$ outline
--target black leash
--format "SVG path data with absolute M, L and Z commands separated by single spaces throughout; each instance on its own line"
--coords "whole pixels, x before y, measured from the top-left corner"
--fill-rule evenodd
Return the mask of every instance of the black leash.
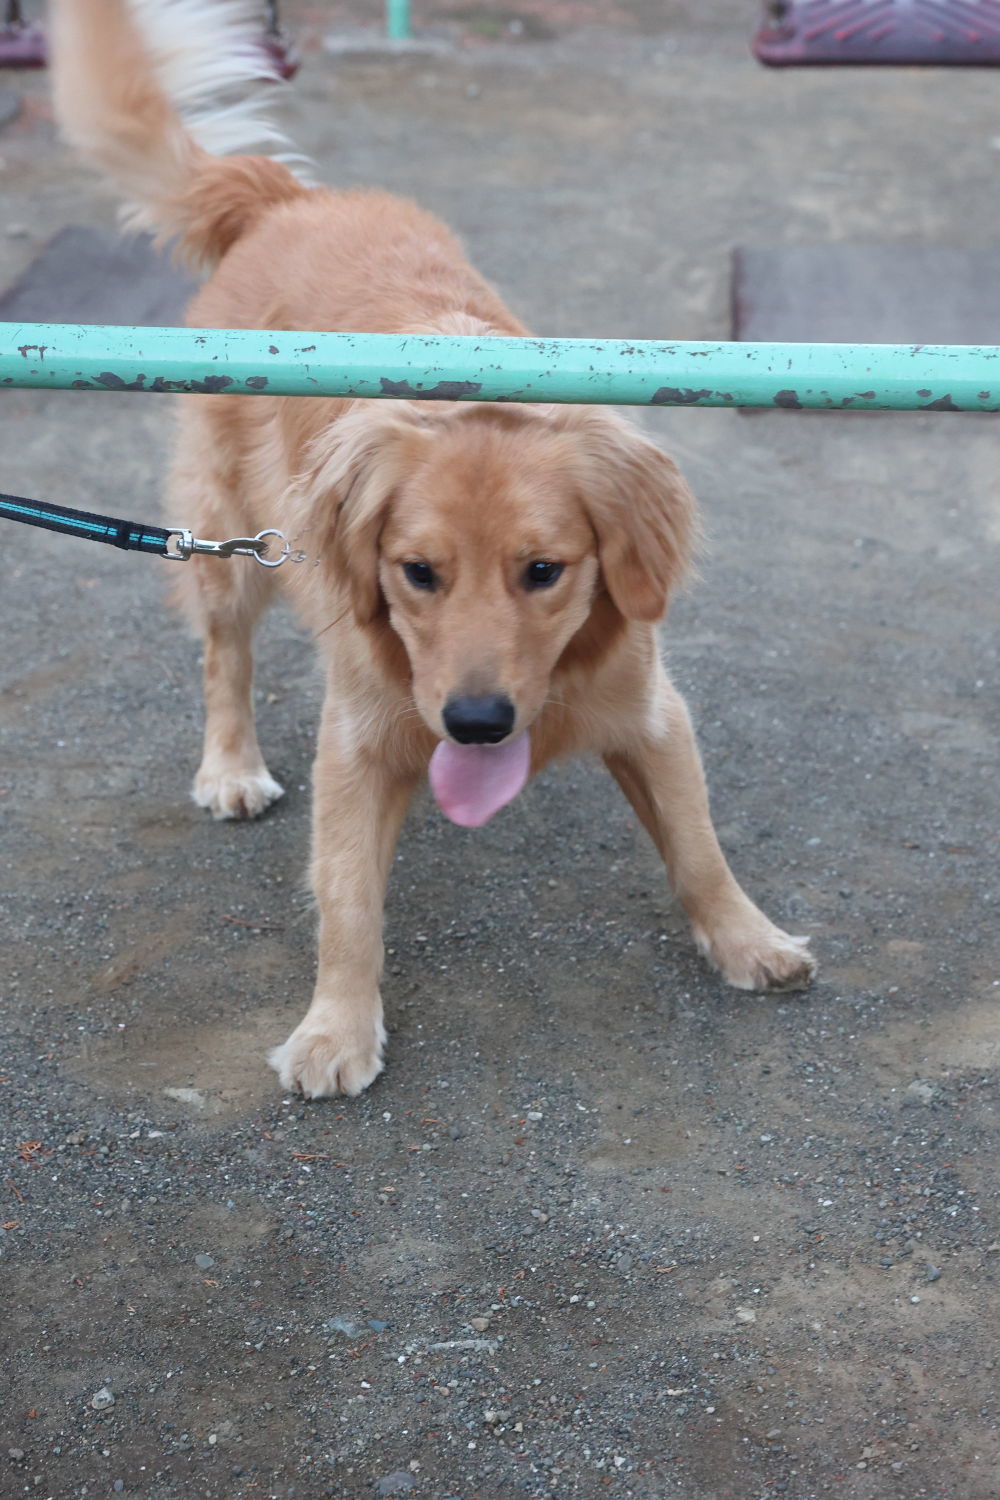
M 16 496 L 0 493 L 0 517 L 19 521 L 56 532 L 108 543 L 122 549 L 150 552 L 165 556 L 169 555 L 169 539 L 173 533 L 164 528 L 148 526 Z
M 121 549 L 150 553 L 177 561 L 186 561 L 196 553 L 226 558 L 235 555 L 252 556 L 264 566 L 277 567 L 287 560 L 302 561 L 305 555 L 292 550 L 283 533 L 275 529 L 263 530 L 253 537 L 239 537 L 221 542 L 196 539 L 187 528 L 163 528 L 100 515 L 50 503 L 0 493 L 0 518 L 18 521 L 55 532 L 105 543 Z M 283 544 L 280 553 L 272 559 L 267 556 L 271 537 Z

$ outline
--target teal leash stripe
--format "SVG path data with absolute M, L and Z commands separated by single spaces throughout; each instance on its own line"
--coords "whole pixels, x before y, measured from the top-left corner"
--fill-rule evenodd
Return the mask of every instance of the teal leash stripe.
M 24 523 L 59 533 L 106 543 L 122 550 L 134 550 L 166 556 L 171 532 L 164 528 L 153 527 L 17 496 L 0 493 L 0 518 Z

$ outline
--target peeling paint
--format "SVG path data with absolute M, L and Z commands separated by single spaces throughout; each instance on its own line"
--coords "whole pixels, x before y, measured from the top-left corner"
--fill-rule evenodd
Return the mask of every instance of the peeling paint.
M 157 375 L 147 386 L 147 375 L 140 373 L 128 382 L 114 372 L 106 371 L 100 373 L 91 380 L 77 379 L 70 383 L 70 389 L 103 389 L 113 391 L 145 391 L 168 394 L 183 393 L 216 394 L 224 391 L 234 383 L 231 376 L 208 376 L 203 379 L 169 380 Z
M 142 374 L 136 375 L 131 382 L 127 382 L 118 375 L 112 372 L 103 372 L 95 377 L 95 384 L 109 390 L 123 390 L 142 391 L 145 387 L 146 376 Z
M 662 386 L 650 398 L 650 405 L 694 405 L 711 397 L 713 393 L 711 389 L 705 388 L 699 389 Z
M 776 392 L 773 398 L 773 404 L 778 407 L 785 409 L 803 409 L 802 404 L 797 393 L 794 390 L 788 389 Z
M 172 393 L 191 393 L 216 394 L 224 391 L 234 383 L 232 376 L 207 376 L 202 380 L 197 379 L 170 381 L 157 376 L 150 388 L 153 392 Z
M 455 400 L 476 396 L 482 389 L 482 382 L 441 380 L 435 387 L 424 388 L 412 385 L 408 380 L 395 381 L 380 376 L 379 383 L 385 396 L 408 399 Z

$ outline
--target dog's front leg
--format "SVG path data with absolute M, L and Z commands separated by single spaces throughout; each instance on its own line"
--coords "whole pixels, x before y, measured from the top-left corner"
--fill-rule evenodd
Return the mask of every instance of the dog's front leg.
M 747 990 L 789 990 L 807 986 L 816 968 L 805 938 L 789 936 L 770 921 L 743 892 L 728 867 L 712 825 L 701 762 L 686 706 L 660 667 L 654 684 L 653 709 L 633 748 L 605 755 L 605 760 L 662 855 L 673 888 L 690 921 L 697 946 L 734 986 Z
M 253 702 L 253 630 L 274 589 L 274 579 L 262 569 L 198 558 L 179 581 L 180 597 L 201 629 L 203 644 L 203 672 L 205 723 L 203 754 L 193 791 L 195 801 L 219 819 L 254 818 L 283 794 L 283 788 L 269 773 L 257 740 Z
M 415 774 L 403 773 L 376 749 L 357 745 L 335 709 L 327 708 L 321 729 L 315 770 L 312 881 L 320 912 L 318 972 L 314 997 L 305 1017 L 286 1042 L 271 1053 L 269 1060 L 286 1088 L 298 1088 L 307 1098 L 361 1093 L 381 1071 L 385 1034 L 379 985 L 383 956 L 382 934 L 384 894 L 396 842 L 416 779 Z

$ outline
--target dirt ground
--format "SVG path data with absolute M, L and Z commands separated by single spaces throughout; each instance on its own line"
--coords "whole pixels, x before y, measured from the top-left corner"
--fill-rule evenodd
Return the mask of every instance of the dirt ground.
M 450 827 L 424 797 L 407 823 L 389 895 L 386 1072 L 360 1101 L 304 1104 L 283 1094 L 263 1058 L 300 1016 L 311 987 L 313 917 L 302 888 L 319 687 L 307 640 L 281 615 L 262 631 L 258 684 L 264 752 L 289 794 L 260 824 L 215 825 L 188 800 L 199 737 L 198 648 L 166 605 L 164 564 L 6 525 L 0 575 L 0 885 L 4 1022 L 0 1059 L 0 1495 L 183 1497 L 682 1497 L 686 1500 L 997 1496 L 997 922 L 996 918 L 997 430 L 988 416 L 670 411 L 643 419 L 678 458 L 701 500 L 711 540 L 699 581 L 672 611 L 664 647 L 699 724 L 720 834 L 741 879 L 777 921 L 813 936 L 822 974 L 803 997 L 751 997 L 727 990 L 699 961 L 631 811 L 595 764 L 553 771 L 481 833 Z M 285 5 L 307 44 L 287 120 L 330 182 L 377 182 L 418 196 L 462 232 L 476 261 L 539 333 L 726 337 L 732 246 L 838 241 L 988 246 L 1000 239 L 1000 105 L 992 73 L 763 72 L 747 54 L 754 4 L 512 4 L 415 7 L 437 50 L 399 54 L 321 45 L 370 19 L 376 5 Z M 155 521 L 170 403 L 140 395 L 10 392 L 3 395 L 0 489 Z M 42 75 L 4 75 L 26 104 L 0 135 L 0 284 L 10 283 L 63 224 L 113 222 L 114 204 L 54 141 Z

